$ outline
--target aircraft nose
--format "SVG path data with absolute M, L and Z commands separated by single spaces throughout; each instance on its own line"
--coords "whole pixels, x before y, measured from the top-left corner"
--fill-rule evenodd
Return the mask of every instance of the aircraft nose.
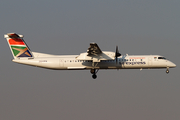
M 176 64 L 175 64 L 171 62 L 170 63 L 169 67 L 176 67 Z

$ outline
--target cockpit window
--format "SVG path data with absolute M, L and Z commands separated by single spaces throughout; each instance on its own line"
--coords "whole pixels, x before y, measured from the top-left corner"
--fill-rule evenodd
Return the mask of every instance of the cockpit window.
M 164 57 L 158 57 L 158 59 L 165 59 L 166 61 L 166 58 Z

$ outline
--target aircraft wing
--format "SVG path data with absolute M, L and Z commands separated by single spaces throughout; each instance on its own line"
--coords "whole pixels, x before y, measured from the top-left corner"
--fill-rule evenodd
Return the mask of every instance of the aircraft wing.
M 101 51 L 101 50 L 97 44 L 95 43 L 90 43 L 90 47 L 88 48 L 87 53 L 82 53 L 78 56 L 75 58 L 78 60 L 93 60 L 93 62 L 100 62 L 102 60 L 114 60 L 114 56 L 115 56 L 114 52 L 109 52 Z
M 95 43 L 90 43 L 90 46 L 87 51 L 88 55 L 88 56 L 97 55 L 101 54 L 102 52 L 98 45 Z

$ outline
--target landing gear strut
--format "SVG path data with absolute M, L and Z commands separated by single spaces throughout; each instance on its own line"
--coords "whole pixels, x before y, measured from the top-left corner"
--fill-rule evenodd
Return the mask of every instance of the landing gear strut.
M 169 68 L 167 68 L 166 72 L 168 75 L 169 71 Z
M 99 69 L 91 69 L 90 71 L 92 75 L 93 73 L 92 78 L 95 79 L 97 78 L 96 72 L 97 73 Z

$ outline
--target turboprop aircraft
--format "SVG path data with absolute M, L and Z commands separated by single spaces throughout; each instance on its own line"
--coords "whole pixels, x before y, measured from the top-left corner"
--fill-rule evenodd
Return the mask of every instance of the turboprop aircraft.
M 97 78 L 97 73 L 99 69 L 141 69 L 139 70 L 146 69 L 151 69 L 164 68 L 166 69 L 166 73 L 169 73 L 169 68 L 173 68 L 177 66 L 172 62 L 168 60 L 164 57 L 159 55 L 131 55 L 125 54 L 127 55 L 122 55 L 120 54 L 117 46 L 116 47 L 116 52 L 102 51 L 96 43 L 90 43 L 90 47 L 88 48 L 87 52 L 82 53 L 79 55 L 55 55 L 47 54 L 36 52 L 32 52 L 27 45 L 23 39 L 23 35 L 21 35 L 14 33 L 8 33 L 3 36 L 6 38 L 14 58 L 12 61 L 18 63 L 23 64 L 40 67 L 49 69 L 60 70 L 90 70 L 91 75 L 92 73 L 92 78 L 95 79 Z

